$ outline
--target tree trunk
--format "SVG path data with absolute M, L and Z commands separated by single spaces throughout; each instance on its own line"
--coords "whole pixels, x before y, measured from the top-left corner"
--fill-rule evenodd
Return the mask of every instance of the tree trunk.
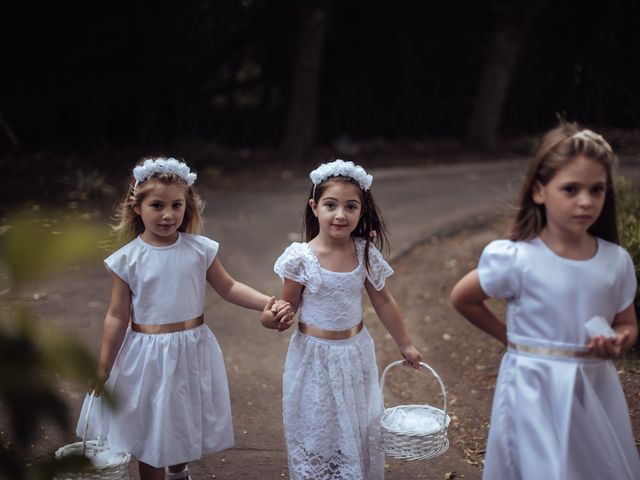
M 316 138 L 318 97 L 324 45 L 326 10 L 323 0 L 303 0 L 302 4 L 298 50 L 293 74 L 293 78 L 288 115 L 286 121 L 284 137 L 280 148 L 283 159 L 290 163 L 298 163 L 302 161 L 309 148 L 313 146 Z
M 496 145 L 502 113 L 521 47 L 533 22 L 545 8 L 547 1 L 537 0 L 531 0 L 524 5 L 520 4 L 516 6 L 503 5 L 496 26 L 492 40 L 486 55 L 477 93 L 472 112 L 467 125 L 466 140 L 470 145 L 486 150 L 494 150 Z

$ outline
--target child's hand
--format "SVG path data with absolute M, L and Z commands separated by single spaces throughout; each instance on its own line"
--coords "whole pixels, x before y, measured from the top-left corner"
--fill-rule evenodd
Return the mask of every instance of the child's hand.
M 271 308 L 272 312 L 276 314 L 282 310 L 283 308 L 290 307 L 290 304 L 284 300 L 280 299 L 276 299 Z
M 617 333 L 615 339 L 608 338 L 603 336 L 597 336 L 590 341 L 587 346 L 589 351 L 601 358 L 607 359 L 620 357 L 623 353 L 623 346 L 629 337 L 629 331 L 627 329 L 621 333 Z
M 420 367 L 421 356 L 417 349 L 412 345 L 408 345 L 410 346 L 400 348 L 400 352 L 405 359 L 407 364 L 411 365 L 414 368 L 418 370 L 422 367 Z
M 100 396 L 104 389 L 104 385 L 109 378 L 109 374 L 100 370 L 99 370 L 94 378 L 90 381 L 89 386 L 89 391 L 94 393 L 96 396 Z
M 260 317 L 260 321 L 265 328 L 274 329 L 281 331 L 288 329 L 291 325 L 293 321 L 294 313 L 289 303 L 282 300 L 275 301 L 275 297 L 271 297 L 264 309 Z

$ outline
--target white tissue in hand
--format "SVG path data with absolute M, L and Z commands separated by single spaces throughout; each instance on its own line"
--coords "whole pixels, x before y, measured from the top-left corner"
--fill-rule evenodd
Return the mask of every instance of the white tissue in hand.
M 600 336 L 615 339 L 616 335 L 614 331 L 604 317 L 597 316 L 593 316 L 585 325 L 590 337 L 593 338 Z

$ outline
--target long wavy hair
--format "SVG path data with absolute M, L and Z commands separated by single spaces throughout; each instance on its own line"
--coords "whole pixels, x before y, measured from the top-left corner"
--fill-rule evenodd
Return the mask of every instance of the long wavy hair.
M 111 227 L 117 235 L 119 243 L 127 243 L 142 233 L 145 229 L 141 217 L 135 212 L 134 207 L 139 207 L 152 189 L 159 184 L 168 186 L 175 184 L 185 187 L 185 214 L 182 223 L 178 229 L 179 232 L 198 234 L 202 232 L 203 224 L 201 213 L 203 208 L 203 203 L 195 188 L 188 186 L 186 182 L 173 173 L 160 173 L 153 176 L 135 186 L 135 179 L 131 173 L 126 192 L 116 208 L 115 218 L 116 224 Z M 139 161 L 136 165 L 141 165 L 147 158 Z
M 598 218 L 588 230 L 590 234 L 615 243 L 619 243 L 617 226 L 616 199 L 612 178 L 617 162 L 611 148 L 603 137 L 589 130 L 583 129 L 575 123 L 564 123 L 546 133 L 542 139 L 531 162 L 519 195 L 516 214 L 511 227 L 510 240 L 528 240 L 538 235 L 547 222 L 545 207 L 535 203 L 533 196 L 535 184 L 547 185 L 559 170 L 572 160 L 581 155 L 598 162 L 604 167 L 607 176 L 605 198 L 603 208 Z
M 352 238 L 361 238 L 365 240 L 365 267 L 369 272 L 369 248 L 372 243 L 381 251 L 386 248 L 388 251 L 388 231 L 385 225 L 382 215 L 375 202 L 370 189 L 365 192 L 353 178 L 344 176 L 332 176 L 323 181 L 314 188 L 312 187 L 309 195 L 317 204 L 330 183 L 340 183 L 344 184 L 349 183 L 358 187 L 362 208 L 362 213 L 358 223 L 351 235 Z M 308 242 L 318 235 L 320 229 L 318 220 L 314 214 L 311 206 L 307 204 L 304 216 L 303 224 L 303 228 L 305 239 Z

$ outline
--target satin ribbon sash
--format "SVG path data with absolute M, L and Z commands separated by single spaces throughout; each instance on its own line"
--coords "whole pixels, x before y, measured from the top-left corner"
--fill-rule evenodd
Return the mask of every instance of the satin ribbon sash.
M 350 329 L 337 331 L 333 330 L 327 330 L 312 326 L 299 321 L 298 324 L 299 330 L 303 333 L 318 338 L 330 340 L 341 340 L 350 338 L 358 334 L 363 328 L 363 321 Z
M 138 324 L 131 321 L 131 329 L 136 332 L 148 334 L 158 334 L 173 333 L 188 330 L 200 326 L 204 324 L 204 316 L 202 315 L 193 319 L 174 323 L 153 325 L 145 324 Z
M 592 352 L 586 351 L 578 351 L 565 349 L 544 347 L 520 344 L 510 341 L 507 342 L 508 347 L 516 351 L 540 355 L 560 357 L 579 358 L 597 358 Z

